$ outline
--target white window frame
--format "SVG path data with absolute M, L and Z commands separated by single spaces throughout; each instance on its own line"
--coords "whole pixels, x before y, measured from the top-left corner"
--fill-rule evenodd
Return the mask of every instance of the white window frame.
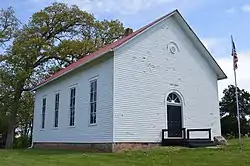
M 55 102 L 54 109 L 54 120 L 53 118 L 54 122 L 53 120 L 53 126 L 54 128 L 58 128 L 59 126 L 59 117 L 60 103 L 60 91 L 57 91 L 54 96 L 54 102 L 55 100 L 54 104 Z M 56 124 L 56 112 L 57 114 L 57 127 Z M 57 99 L 57 94 L 58 96 L 58 102 Z
M 94 77 L 90 79 L 89 80 L 89 126 L 96 126 L 97 124 L 97 104 L 98 88 L 98 76 Z M 93 92 L 91 87 L 93 82 L 96 82 L 96 86 L 94 90 Z M 92 112 L 91 107 L 92 109 L 93 104 L 94 106 L 94 112 Z M 94 96 L 91 98 L 92 93 L 96 93 L 92 95 Z M 93 123 L 91 119 L 92 118 L 94 118 L 95 117 L 95 119 L 93 119 Z M 93 115 L 94 117 L 92 117 Z
M 74 86 L 70 86 L 69 91 L 69 127 L 75 127 L 76 119 L 76 115 L 75 117 L 76 113 L 76 93 L 77 89 L 75 85 Z M 75 89 L 74 100 L 74 106 L 71 106 L 71 98 L 72 100 L 71 95 L 71 90 L 74 89 Z M 73 116 L 73 125 L 71 125 L 71 119 Z M 71 112 L 72 110 L 70 109 L 74 109 L 73 114 L 73 115 L 72 117 Z
M 41 129 L 44 130 L 45 129 L 46 119 L 46 115 L 47 103 L 47 99 L 45 95 L 43 98 L 42 96 L 42 106 L 41 121 Z M 45 100 L 45 104 L 44 102 Z
M 171 93 L 167 96 L 167 104 L 170 105 L 175 105 L 182 106 L 182 101 L 179 95 L 173 92 Z

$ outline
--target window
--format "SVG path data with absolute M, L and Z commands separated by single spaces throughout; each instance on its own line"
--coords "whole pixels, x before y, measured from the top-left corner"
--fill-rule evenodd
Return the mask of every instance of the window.
M 95 80 L 91 80 L 90 83 L 90 124 L 96 124 L 96 107 L 97 91 L 97 79 L 93 79 Z
M 76 88 L 74 87 L 70 89 L 70 121 L 69 124 L 70 122 L 69 126 L 75 126 L 75 102 Z
M 167 97 L 167 101 L 168 103 L 177 104 L 181 104 L 181 101 L 177 95 L 178 94 L 173 93 L 169 94 L 169 96 Z
M 54 127 L 57 128 L 58 126 L 59 111 L 59 93 L 56 93 L 55 96 L 55 110 L 54 114 L 55 112 L 54 119 Z
M 43 98 L 42 103 L 42 121 L 41 128 L 44 129 L 45 127 L 45 119 L 46 105 L 46 98 Z

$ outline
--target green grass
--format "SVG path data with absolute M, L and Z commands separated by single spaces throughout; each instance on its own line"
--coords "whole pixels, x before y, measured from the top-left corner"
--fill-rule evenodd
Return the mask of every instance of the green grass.
M 230 145 L 216 149 L 204 148 L 192 149 L 176 147 L 164 147 L 156 148 L 149 150 L 138 151 L 119 153 L 115 154 L 107 153 L 84 153 L 69 151 L 41 150 L 0 150 L 0 166 L 81 166 L 96 166 L 94 165 L 109 166 L 115 165 L 124 166 L 131 166 L 135 165 L 142 166 L 148 165 L 181 166 L 250 166 L 250 139 L 245 139 L 244 142 L 243 150 L 238 149 L 237 140 L 229 141 Z

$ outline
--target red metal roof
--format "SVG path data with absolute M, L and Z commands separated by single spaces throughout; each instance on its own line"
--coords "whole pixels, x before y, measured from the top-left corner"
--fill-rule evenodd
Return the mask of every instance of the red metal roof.
M 99 56 L 100 56 L 110 51 L 115 48 L 116 48 L 120 46 L 130 39 L 134 37 L 142 32 L 153 25 L 176 12 L 176 10 L 162 17 L 147 25 L 139 29 L 131 34 L 120 39 L 108 45 L 107 45 L 93 53 L 84 57 L 64 68 L 60 70 L 54 74 L 38 84 L 34 89 L 36 89 L 61 76 L 71 71 L 92 60 Z

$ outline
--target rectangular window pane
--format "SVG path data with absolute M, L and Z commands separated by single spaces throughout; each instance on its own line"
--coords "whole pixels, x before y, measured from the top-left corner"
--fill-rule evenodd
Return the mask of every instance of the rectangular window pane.
M 95 91 L 94 90 L 94 85 L 92 81 L 91 83 L 91 92 Z
M 54 122 L 54 127 L 58 127 L 58 123 L 59 113 L 59 94 L 58 92 L 55 96 L 55 115 L 54 119 L 55 117 Z
M 91 81 L 90 82 L 90 124 L 95 124 L 96 122 L 96 108 L 97 92 L 97 81 L 96 79 Z
M 93 114 L 93 120 L 95 124 L 96 122 L 96 113 Z
M 91 113 L 90 116 L 90 124 L 91 124 L 95 123 L 93 121 L 93 117 Z
M 97 83 L 96 79 L 93 83 L 93 87 L 94 87 L 93 91 L 96 91 L 97 87 L 96 89 Z
M 46 98 L 43 98 L 43 108 L 46 107 Z
M 46 106 L 46 98 L 43 98 L 42 103 L 42 122 L 41 127 L 42 129 L 45 128 L 45 120 Z
M 93 92 L 93 101 L 96 101 L 96 94 L 97 96 L 96 90 L 94 94 Z
M 70 116 L 70 126 L 74 126 L 74 118 L 75 120 L 74 116 Z M 72 115 L 73 115 L 73 114 L 72 113 Z
M 74 126 L 75 124 L 75 102 L 76 88 L 71 88 L 70 91 L 70 126 Z
M 90 101 L 93 101 L 93 95 L 94 95 L 91 91 L 90 96 Z
M 73 126 L 73 119 L 74 118 L 70 117 L 70 126 Z
M 45 127 L 45 117 L 43 113 L 42 118 L 42 129 L 46 128 Z
M 58 111 L 55 111 L 55 122 L 54 127 L 58 127 Z
M 75 96 L 72 100 L 72 107 L 75 107 Z

